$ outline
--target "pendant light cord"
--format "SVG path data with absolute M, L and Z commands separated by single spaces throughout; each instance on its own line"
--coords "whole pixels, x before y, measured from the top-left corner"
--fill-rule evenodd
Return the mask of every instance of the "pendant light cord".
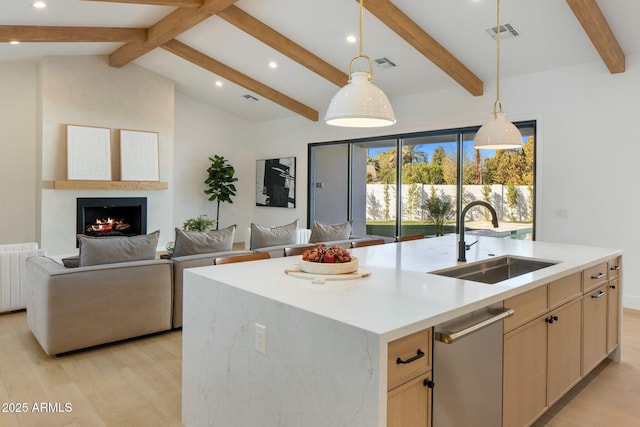
M 493 115 L 495 119 L 497 116 L 497 108 L 499 105 L 499 112 L 502 113 L 502 106 L 500 100 L 500 40 L 501 36 L 500 19 L 501 10 L 500 5 L 500 0 L 497 0 L 497 24 L 496 28 L 497 36 L 496 35 L 497 43 L 497 48 L 496 85 L 496 99 L 494 103 L 494 108 Z
M 373 82 L 373 66 L 372 61 L 369 56 L 365 55 L 363 52 L 363 11 L 364 9 L 363 4 L 364 0 L 360 0 L 360 4 L 359 33 L 359 54 L 352 59 L 349 65 L 348 74 L 349 77 L 348 82 L 350 83 L 352 79 L 351 76 L 353 63 L 358 59 L 362 58 L 366 59 L 369 65 L 369 75 L 368 80 Z

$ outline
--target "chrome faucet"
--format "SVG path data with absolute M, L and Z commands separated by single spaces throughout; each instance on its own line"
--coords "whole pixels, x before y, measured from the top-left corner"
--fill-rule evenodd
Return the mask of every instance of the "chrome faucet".
M 470 248 L 471 245 L 467 246 L 464 240 L 464 222 L 465 216 L 468 211 L 471 207 L 478 206 L 483 206 L 487 208 L 491 213 L 492 217 L 492 223 L 494 228 L 498 228 L 498 223 L 497 214 L 495 210 L 489 203 L 482 201 L 473 201 L 466 205 L 462 210 L 460 215 L 459 224 L 459 231 L 458 254 L 458 262 L 466 262 L 466 250 Z M 473 244 L 478 242 L 476 240 Z

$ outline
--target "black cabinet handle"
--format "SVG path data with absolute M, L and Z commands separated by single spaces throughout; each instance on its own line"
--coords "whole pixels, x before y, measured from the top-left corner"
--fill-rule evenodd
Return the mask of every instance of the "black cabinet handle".
M 411 363 L 423 357 L 426 354 L 420 349 L 418 349 L 417 352 L 416 356 L 415 356 L 403 361 L 400 357 L 397 358 L 396 363 L 399 364 L 406 364 Z
M 595 299 L 603 297 L 605 294 L 605 292 L 603 291 L 600 291 L 596 294 L 594 295 L 590 295 L 592 296 L 590 297 Z
M 616 285 L 610 285 L 609 288 L 614 289 L 616 288 Z
M 618 265 L 614 265 L 616 266 L 613 266 L 609 269 L 612 271 L 617 271 L 621 269 L 622 268 Z
M 434 382 L 428 379 L 424 379 L 423 384 L 423 386 L 425 386 L 429 388 L 433 389 L 435 384 Z
M 595 279 L 593 280 L 599 279 L 605 277 L 605 273 L 598 273 L 597 275 L 591 276 L 591 279 Z
M 558 321 L 558 316 L 553 315 L 555 316 L 550 316 L 549 318 L 545 319 L 546 322 L 550 324 L 554 323 L 554 321 Z

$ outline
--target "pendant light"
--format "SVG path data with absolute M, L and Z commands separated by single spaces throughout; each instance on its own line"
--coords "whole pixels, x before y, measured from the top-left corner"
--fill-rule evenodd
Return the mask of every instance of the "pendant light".
M 497 68 L 496 88 L 497 89 L 492 116 L 492 120 L 484 124 L 478 131 L 474 139 L 474 148 L 479 149 L 504 149 L 521 148 L 523 144 L 521 134 L 515 125 L 505 119 L 505 114 L 502 110 L 502 105 L 500 101 L 500 35 L 501 31 L 500 22 L 500 0 L 497 0 Z
M 387 97 L 382 90 L 372 83 L 373 79 L 373 70 L 372 61 L 367 55 L 363 54 L 363 0 L 360 0 L 360 50 L 358 55 L 352 59 L 349 65 L 349 82 L 337 92 L 332 99 L 325 115 L 325 122 L 330 125 L 345 127 L 381 127 L 395 124 L 396 120 L 392 107 Z M 369 66 L 369 72 L 360 71 L 352 72 L 353 63 L 360 58 L 367 59 Z

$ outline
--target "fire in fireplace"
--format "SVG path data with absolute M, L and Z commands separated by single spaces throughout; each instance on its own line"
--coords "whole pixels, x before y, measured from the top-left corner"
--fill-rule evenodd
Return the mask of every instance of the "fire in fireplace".
M 116 236 L 133 236 L 147 233 L 147 198 L 117 197 L 115 198 L 77 198 L 77 233 L 82 234 L 101 237 Z

